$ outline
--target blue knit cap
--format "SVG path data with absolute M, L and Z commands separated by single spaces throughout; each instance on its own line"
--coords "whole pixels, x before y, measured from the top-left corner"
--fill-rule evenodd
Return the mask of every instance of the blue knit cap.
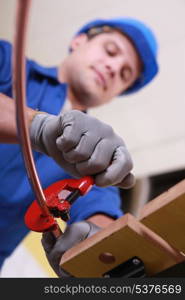
M 117 28 L 129 37 L 132 41 L 142 61 L 143 65 L 143 70 L 140 76 L 131 87 L 121 94 L 130 94 L 137 91 L 143 87 L 147 84 L 154 78 L 158 71 L 157 56 L 157 42 L 151 30 L 143 23 L 135 19 L 129 18 L 113 18 L 111 19 L 100 19 L 94 20 L 85 25 L 78 31 L 76 35 L 78 35 L 81 33 L 87 33 L 91 28 L 96 27 L 108 26 Z

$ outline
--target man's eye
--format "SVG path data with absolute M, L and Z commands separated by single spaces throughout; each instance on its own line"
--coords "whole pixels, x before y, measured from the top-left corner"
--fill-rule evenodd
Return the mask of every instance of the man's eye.
M 115 51 L 111 49 L 108 49 L 106 50 L 108 55 L 113 56 L 117 55 L 116 54 L 116 51 Z
M 106 47 L 106 51 L 108 55 L 113 56 L 115 56 L 117 54 L 117 50 L 115 46 L 113 45 L 107 45 Z

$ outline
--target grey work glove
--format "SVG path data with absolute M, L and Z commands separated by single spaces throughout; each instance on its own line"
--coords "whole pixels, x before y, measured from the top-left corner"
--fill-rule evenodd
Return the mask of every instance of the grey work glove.
M 68 273 L 60 268 L 59 264 L 62 257 L 65 252 L 80 242 L 91 236 L 100 230 L 100 227 L 88 221 L 81 221 L 68 226 L 65 231 L 57 240 L 51 232 L 47 232 L 43 233 L 42 239 L 41 241 L 48 261 L 50 265 L 54 271 L 58 276 L 59 277 L 73 277 Z
M 59 116 L 57 116 L 41 113 L 36 115 L 33 120 L 30 127 L 30 135 L 33 148 L 38 151 L 46 154 L 50 156 L 62 167 L 73 176 L 79 178 L 88 175 L 93 175 L 95 180 L 95 184 L 102 187 L 110 185 L 116 185 L 122 188 L 130 188 L 134 183 L 134 177 L 130 172 L 132 168 L 132 162 L 131 157 L 122 139 L 114 133 L 112 127 L 102 122 L 95 118 L 77 110 L 72 110 Z

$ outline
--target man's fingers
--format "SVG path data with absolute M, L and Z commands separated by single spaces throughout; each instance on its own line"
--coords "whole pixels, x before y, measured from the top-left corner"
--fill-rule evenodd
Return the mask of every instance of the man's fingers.
M 108 167 L 111 161 L 113 152 L 112 148 L 111 141 L 107 139 L 103 139 L 99 141 L 92 155 L 89 160 L 82 162 L 76 164 L 76 168 L 79 173 L 83 176 L 87 175 L 93 175 L 103 171 Z
M 96 145 L 99 141 L 98 137 L 92 133 L 91 134 L 87 133 L 85 133 L 81 138 L 77 146 L 70 151 L 68 152 L 63 152 L 63 155 L 66 161 L 67 161 L 70 163 L 77 163 L 88 160 L 92 155 L 96 146 Z
M 82 135 L 86 133 L 87 130 L 85 121 L 86 119 L 84 116 L 85 114 L 79 111 L 74 110 L 69 113 L 64 113 L 62 116 L 61 114 L 60 119 L 61 135 L 57 140 L 57 147 L 62 151 L 67 152 L 71 150 L 73 148 L 77 146 L 80 140 Z
M 68 152 L 69 151 L 76 146 L 79 142 L 81 138 L 82 133 L 81 130 L 75 130 L 75 126 L 71 125 L 67 125 L 63 130 L 62 135 L 58 137 L 56 141 L 57 147 L 60 151 L 64 152 Z
M 75 165 L 76 164 L 69 163 L 64 159 L 63 154 L 60 150 L 59 151 L 57 147 L 56 149 L 53 150 L 55 150 L 54 157 L 55 155 L 55 160 L 59 166 L 60 166 L 66 170 L 64 171 L 66 171 L 71 175 L 77 178 L 79 178 L 82 176 L 77 171 Z
M 123 189 L 127 189 L 132 188 L 135 184 L 136 180 L 134 175 L 131 173 L 130 173 L 119 183 L 115 185 Z
M 132 168 L 132 161 L 130 156 L 126 148 L 122 146 L 116 149 L 112 162 L 106 170 L 100 174 L 98 174 L 95 178 L 95 183 L 96 185 L 104 187 L 110 185 L 116 185 L 124 180 L 125 178 L 130 172 Z

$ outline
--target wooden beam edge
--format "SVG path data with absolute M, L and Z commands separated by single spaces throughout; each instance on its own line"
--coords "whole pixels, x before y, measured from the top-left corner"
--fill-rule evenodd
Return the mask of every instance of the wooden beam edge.
M 122 217 L 118 219 L 111 224 L 107 227 L 103 229 L 99 232 L 87 239 L 81 242 L 67 251 L 63 256 L 60 262 L 60 266 L 63 266 L 61 265 L 68 262 L 68 261 L 89 248 L 96 244 L 102 240 L 109 237 L 109 236 L 123 227 L 127 226 L 151 243 L 156 247 L 160 248 L 161 251 L 166 252 L 166 254 L 172 258 L 176 263 L 183 261 L 185 258 L 182 254 L 170 245 L 163 239 L 143 224 L 138 221 L 135 217 L 130 214 L 127 214 Z
M 157 210 L 173 201 L 178 198 L 183 196 L 184 195 L 185 197 L 185 179 L 172 187 L 165 192 L 161 194 L 152 200 L 143 207 L 139 215 L 138 219 L 141 220 L 156 211 L 156 206 L 157 208 Z

